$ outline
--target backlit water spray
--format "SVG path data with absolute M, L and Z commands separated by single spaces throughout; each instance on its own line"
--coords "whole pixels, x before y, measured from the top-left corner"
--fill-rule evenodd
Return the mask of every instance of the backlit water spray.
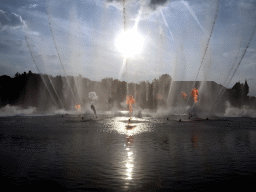
M 78 104 L 77 100 L 72 89 L 69 81 L 65 70 L 64 67 L 63 63 L 60 56 L 57 45 L 55 38 L 53 34 L 51 23 L 50 13 L 48 12 L 49 27 L 51 32 L 51 34 L 55 47 L 60 63 L 63 71 L 66 78 L 67 83 L 69 87 L 75 102 L 77 103 L 75 104 Z M 82 100 L 80 99 L 80 103 L 82 103 Z M 82 97 L 78 97 L 80 98 Z M 49 8 L 48 9 L 49 11 Z M 78 93 L 79 95 L 79 92 Z
M 163 13 L 161 9 L 160 12 L 164 21 L 166 27 L 167 27 L 170 34 L 172 38 L 173 41 L 174 37 L 167 22 Z
M 216 21 L 218 13 L 219 7 L 219 0 L 218 0 L 217 5 L 216 13 L 215 14 L 212 27 L 207 43 L 206 48 L 205 48 L 203 57 L 199 68 L 194 82 L 193 88 L 195 88 L 196 81 L 200 71 L 203 63 L 205 59 L 205 58 L 209 45 L 212 35 L 213 31 Z M 189 100 L 188 98 L 187 105 L 189 101 Z
M 52 79 L 50 77 L 48 72 L 47 71 L 48 74 L 47 74 L 49 81 L 52 86 L 57 97 L 63 109 L 65 110 L 65 108 L 56 90 L 54 84 L 53 86 Z M 42 50 L 40 43 L 39 45 L 39 49 L 43 60 L 43 64 L 46 70 L 45 64 L 46 65 L 45 55 Z M 41 43 L 42 41 L 42 36 L 41 38 Z
M 43 77 L 42 76 L 42 75 L 35 61 L 32 51 L 30 47 L 30 45 L 28 41 L 27 36 L 25 36 L 25 40 L 27 44 L 28 49 L 29 51 L 34 64 L 35 64 L 36 67 L 40 75 L 42 80 L 48 91 L 51 96 L 51 97 L 53 100 L 57 108 L 58 108 L 58 105 L 55 100 L 52 94 L 49 89 L 49 88 L 46 83 Z
M 95 92 L 90 92 L 88 95 L 88 96 L 91 101 L 91 108 L 94 112 L 95 115 L 97 115 L 95 107 L 93 104 L 95 100 L 96 101 L 98 98 L 98 97 Z M 97 116 L 96 117 L 97 119 Z
M 250 44 L 255 32 L 256 26 L 256 25 L 255 25 L 252 31 L 251 36 L 247 44 L 246 48 L 245 48 L 242 56 L 238 64 L 238 65 L 235 70 L 232 76 L 227 84 L 227 87 L 234 76 L 243 59 L 246 53 L 248 48 L 249 48 Z M 217 104 L 219 99 L 218 99 L 216 103 L 215 107 L 216 109 Z M 220 97 L 219 97 L 220 99 L 222 95 L 220 95 Z

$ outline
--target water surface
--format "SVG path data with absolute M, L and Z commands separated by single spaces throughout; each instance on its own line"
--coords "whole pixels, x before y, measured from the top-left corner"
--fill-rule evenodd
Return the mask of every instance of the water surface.
M 173 116 L 158 118 L 146 117 L 132 117 L 129 122 L 129 117 L 116 117 L 109 115 L 100 115 L 96 118 L 90 115 L 79 116 L 75 115 L 52 115 L 48 116 L 26 116 L 0 117 L 0 166 L 2 186 L 11 189 L 25 189 L 31 191 L 42 189 L 54 189 L 64 191 L 150 191 L 191 190 L 234 189 L 241 186 L 245 189 L 252 187 L 256 172 L 256 119 L 237 117 L 233 118 L 213 117 L 200 119 L 195 117 L 190 119 L 186 116 Z

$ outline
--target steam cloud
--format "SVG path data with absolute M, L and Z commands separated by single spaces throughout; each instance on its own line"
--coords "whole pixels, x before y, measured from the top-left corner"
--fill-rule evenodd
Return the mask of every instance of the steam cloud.
M 22 108 L 18 106 L 14 106 L 6 105 L 5 107 L 1 108 L 0 109 L 0 116 L 7 116 L 22 115 L 32 115 L 36 110 L 36 108 L 34 107 L 30 107 L 27 109 L 22 109 Z
M 224 116 L 229 117 L 256 117 L 256 111 L 252 109 L 249 108 L 249 106 L 245 106 L 245 105 L 240 108 L 233 107 L 229 102 L 226 102 L 226 107 L 227 105 Z
M 94 101 L 98 99 L 98 97 L 95 92 L 90 92 L 88 95 L 90 99 Z

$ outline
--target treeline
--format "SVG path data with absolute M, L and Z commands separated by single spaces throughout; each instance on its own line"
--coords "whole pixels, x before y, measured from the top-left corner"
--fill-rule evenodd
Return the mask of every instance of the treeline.
M 92 81 L 79 75 L 75 77 L 71 76 L 66 77 L 58 76 L 54 77 L 43 74 L 35 74 L 30 71 L 27 73 L 16 73 L 13 78 L 5 75 L 0 77 L 0 108 L 8 104 L 21 106 L 25 108 L 29 106 L 37 107 L 42 110 L 47 110 L 52 107 L 63 108 L 63 107 L 67 110 L 73 109 L 76 104 L 85 105 L 91 102 L 87 95 L 91 92 L 96 92 L 99 99 L 96 102 L 103 110 L 115 106 L 121 109 L 126 109 L 122 104 L 126 99 L 126 95 L 133 95 L 136 101 L 136 105 L 142 108 L 156 108 L 157 105 L 166 105 L 170 84 L 172 80 L 170 76 L 167 74 L 162 75 L 159 79 L 156 79 L 151 83 L 143 81 L 139 83 L 128 83 L 111 78 L 105 78 L 100 81 Z M 162 95 L 160 99 L 158 95 Z
M 95 103 L 97 109 L 104 110 L 108 110 L 115 106 L 123 111 L 129 107 L 125 104 L 127 95 L 132 95 L 135 100 L 135 107 L 139 107 L 143 109 L 157 109 L 157 107 L 165 107 L 170 106 L 177 107 L 191 105 L 195 104 L 192 96 L 191 98 L 191 92 L 194 87 L 199 90 L 199 100 L 195 106 L 200 110 L 211 111 L 215 108 L 224 113 L 225 109 L 225 103 L 228 99 L 232 105 L 236 107 L 243 105 L 248 105 L 251 107 L 256 107 L 256 102 L 255 98 L 248 97 L 249 87 L 246 82 L 245 85 L 237 83 L 232 89 L 227 89 L 212 81 L 198 82 L 188 81 L 173 81 L 170 75 L 164 74 L 151 82 L 145 81 L 138 83 L 129 83 L 111 78 L 105 78 L 100 81 L 92 81 L 79 75 L 75 77 L 71 76 L 66 77 L 58 76 L 52 76 L 44 74 L 36 74 L 30 71 L 21 74 L 17 72 L 13 78 L 5 75 L 0 77 L 0 107 L 7 105 L 17 105 L 25 108 L 31 106 L 36 107 L 40 110 L 48 110 L 54 107 L 60 109 L 64 108 L 66 110 L 75 109 L 75 105 L 87 106 L 91 101 L 87 95 L 91 92 L 96 92 L 98 99 Z M 221 98 L 217 98 L 220 90 L 225 90 Z M 183 98 L 181 92 L 186 93 L 188 98 Z

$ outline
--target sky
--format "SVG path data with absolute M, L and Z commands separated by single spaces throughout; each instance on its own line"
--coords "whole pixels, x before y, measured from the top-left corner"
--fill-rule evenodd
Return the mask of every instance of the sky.
M 128 0 L 124 2 L 120 0 L 0 0 L 0 75 L 8 75 L 13 77 L 17 72 L 22 73 L 30 70 L 34 73 L 41 73 L 53 75 L 71 75 L 76 76 L 81 75 L 92 80 L 99 81 L 106 77 L 130 82 L 151 81 L 163 74 L 169 74 L 174 80 L 183 81 L 192 81 L 199 80 L 214 81 L 230 88 L 238 81 L 242 83 L 247 80 L 250 88 L 249 95 L 256 96 L 256 36 L 255 32 L 256 18 L 256 0 Z M 131 49 L 136 51 L 135 55 L 125 55 L 117 45 L 121 41 L 117 39 L 125 31 L 134 31 L 140 35 L 138 40 L 133 36 L 128 37 L 124 44 L 129 43 Z M 138 52 L 137 47 L 142 47 Z

